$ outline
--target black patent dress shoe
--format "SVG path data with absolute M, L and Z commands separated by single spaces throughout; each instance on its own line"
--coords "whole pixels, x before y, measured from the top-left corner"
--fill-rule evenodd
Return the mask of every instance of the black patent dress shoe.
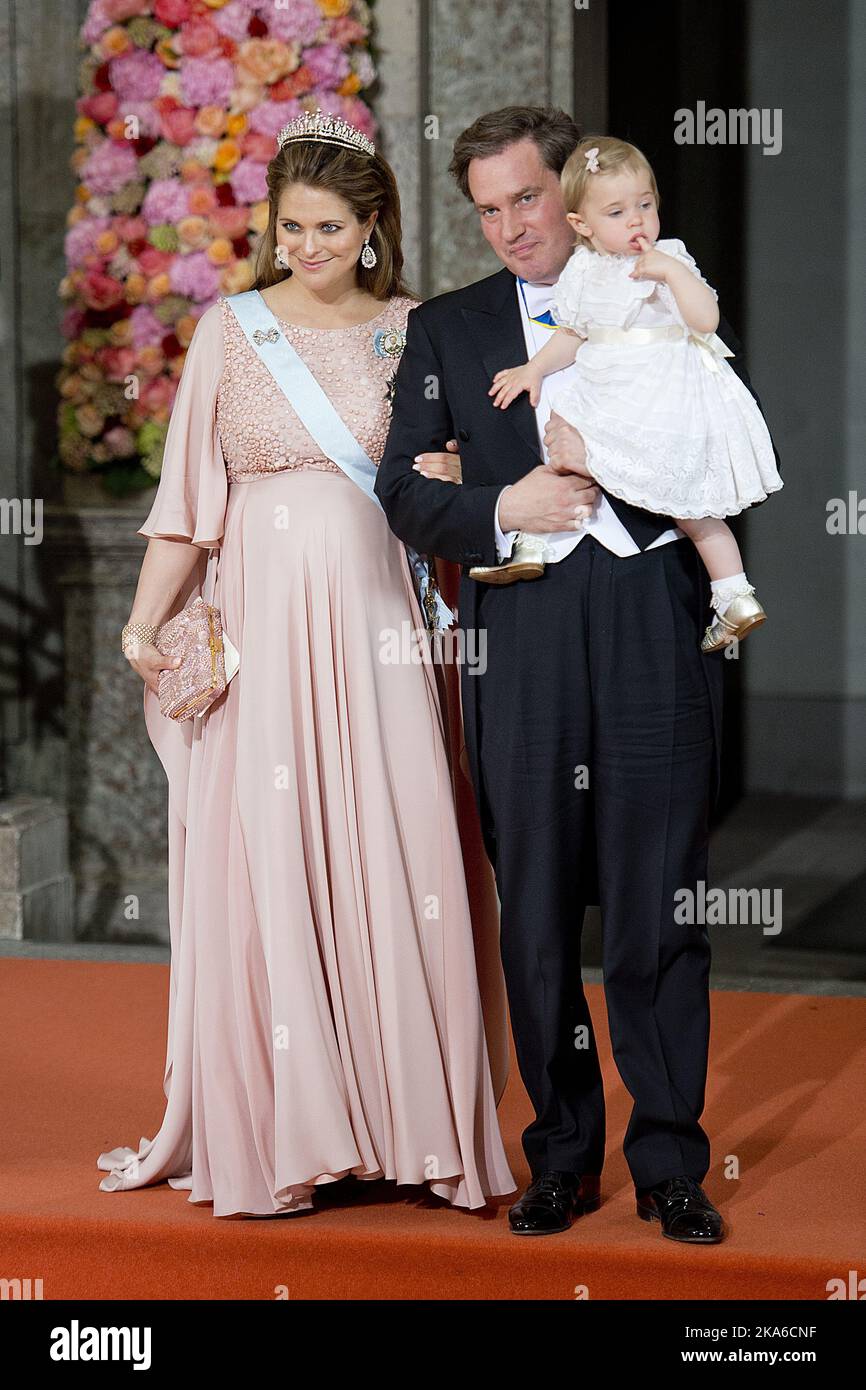
M 519 1235 L 540 1235 L 558 1233 L 568 1229 L 576 1217 L 598 1209 L 600 1205 L 600 1177 L 590 1175 L 583 1177 L 578 1173 L 551 1169 L 532 1181 L 524 1194 L 509 1210 L 510 1231 Z
M 692 1243 L 718 1243 L 723 1239 L 725 1232 L 722 1216 L 712 1204 L 697 1181 L 689 1176 L 679 1176 L 663 1181 L 650 1188 L 636 1189 L 636 1213 L 645 1221 L 660 1220 L 663 1235 L 671 1239 Z

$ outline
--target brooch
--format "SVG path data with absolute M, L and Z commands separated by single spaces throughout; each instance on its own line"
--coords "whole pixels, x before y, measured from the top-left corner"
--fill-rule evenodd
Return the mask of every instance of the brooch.
M 253 341 L 259 346 L 265 341 L 274 343 L 278 341 L 280 336 L 280 331 L 273 326 L 266 331 L 259 329 L 255 330 L 252 334 Z
M 373 345 L 376 355 L 383 357 L 396 357 L 401 354 L 405 345 L 405 331 L 398 329 L 379 328 L 375 332 L 373 338 Z

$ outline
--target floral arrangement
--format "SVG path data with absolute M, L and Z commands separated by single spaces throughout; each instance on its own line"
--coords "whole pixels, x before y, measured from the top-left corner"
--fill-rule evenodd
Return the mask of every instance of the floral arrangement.
M 373 138 L 377 130 L 371 111 L 359 94 L 376 79 L 369 41 L 371 10 L 365 0 L 93 0 L 79 38 L 88 52 L 81 65 L 73 166 L 79 181 L 65 239 L 66 272 L 60 287 L 66 345 L 57 384 L 60 392 L 58 453 L 61 468 L 76 473 L 98 473 L 108 491 L 122 495 L 152 485 L 159 476 L 168 421 L 185 355 L 198 318 L 216 299 L 251 287 L 256 242 L 267 226 L 266 166 L 275 152 L 277 131 L 307 108 L 339 114 Z

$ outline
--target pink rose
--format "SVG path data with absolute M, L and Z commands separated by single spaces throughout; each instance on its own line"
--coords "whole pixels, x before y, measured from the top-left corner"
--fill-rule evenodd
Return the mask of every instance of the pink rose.
M 101 10 L 105 17 L 114 24 L 122 23 L 133 18 L 146 15 L 149 9 L 148 0 L 101 0 Z
M 160 134 L 170 142 L 182 147 L 198 137 L 199 133 L 196 126 L 196 112 L 190 108 L 180 106 L 164 112 L 160 120 Z
M 275 153 L 275 142 L 271 136 L 249 130 L 240 143 L 245 156 L 264 163 L 268 163 Z
M 174 258 L 174 253 L 162 251 L 153 246 L 148 246 L 139 254 L 138 261 L 142 273 L 149 278 L 153 277 L 168 270 Z
M 189 19 L 191 12 L 190 0 L 155 0 L 153 12 L 155 20 L 169 28 L 178 28 Z
M 81 295 L 87 307 L 96 310 L 103 310 L 111 308 L 124 300 L 124 292 L 123 285 L 117 280 L 96 270 L 89 270 L 85 275 L 81 283 Z
M 96 122 L 105 125 L 115 116 L 118 108 L 118 99 L 116 93 L 112 91 L 104 91 L 81 99 L 76 103 L 77 109 L 81 114 Z
M 183 24 L 181 31 L 182 49 L 185 56 L 206 56 L 220 49 L 221 37 L 220 33 L 211 19 L 205 16 L 192 18 Z
M 243 206 L 226 206 L 214 210 L 209 217 L 209 223 L 223 236 L 232 241 L 245 235 L 248 231 L 249 219 L 249 210 Z

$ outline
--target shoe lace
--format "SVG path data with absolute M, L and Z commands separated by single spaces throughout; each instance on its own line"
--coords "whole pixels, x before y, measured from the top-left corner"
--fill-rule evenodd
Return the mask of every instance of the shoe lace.
M 550 1172 L 544 1174 L 531 1184 L 531 1192 L 541 1194 L 562 1195 L 564 1190 L 567 1191 L 569 1186 L 567 1176 L 556 1172 Z
M 671 1180 L 666 1189 L 666 1196 L 668 1201 L 673 1201 L 681 1198 L 687 1202 L 691 1197 L 703 1203 L 707 1200 L 699 1182 L 690 1176 L 682 1175 Z

